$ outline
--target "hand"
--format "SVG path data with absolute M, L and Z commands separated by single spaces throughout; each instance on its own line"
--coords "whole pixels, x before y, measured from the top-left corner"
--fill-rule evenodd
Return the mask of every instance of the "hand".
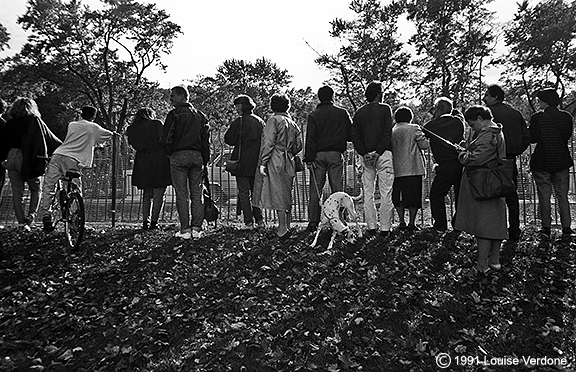
M 307 162 L 306 165 L 307 169 L 312 170 L 316 168 L 315 163 L 313 162 Z
M 267 176 L 266 167 L 267 166 L 261 165 L 260 164 L 259 171 L 262 176 Z

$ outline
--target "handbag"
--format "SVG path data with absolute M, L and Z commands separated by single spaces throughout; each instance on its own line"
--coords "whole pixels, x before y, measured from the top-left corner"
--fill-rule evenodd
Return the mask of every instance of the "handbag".
M 210 184 L 208 178 L 208 173 L 207 169 L 204 169 L 203 174 L 204 183 L 203 188 L 203 195 L 204 215 L 204 219 L 208 222 L 214 222 L 218 219 L 220 212 L 215 203 L 211 197 Z
M 227 160 L 225 164 L 225 170 L 235 176 L 243 172 L 243 166 L 240 162 L 241 148 L 241 143 L 242 121 L 242 117 L 240 117 L 239 139 L 238 148 L 238 159 L 232 160 Z
M 471 195 L 473 199 L 481 201 L 493 199 L 506 196 L 516 191 L 516 185 L 513 179 L 514 160 L 510 159 L 500 159 L 493 167 L 486 167 L 470 168 L 466 170 L 467 175 L 469 182 Z
M 294 155 L 295 171 L 296 172 L 300 172 L 305 170 L 305 167 L 301 158 L 299 158 L 301 157 L 296 155 L 295 157 Z
M 16 171 L 20 174 L 22 170 L 23 156 L 23 152 L 21 148 L 11 148 L 7 155 L 7 159 L 3 163 L 4 168 L 10 171 Z

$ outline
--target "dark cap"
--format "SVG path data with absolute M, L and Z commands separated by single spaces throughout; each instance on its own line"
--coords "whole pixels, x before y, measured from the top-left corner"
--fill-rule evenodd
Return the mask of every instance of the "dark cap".
M 550 106 L 556 107 L 559 105 L 560 101 L 559 95 L 557 93 L 555 89 L 551 88 L 546 88 L 548 89 L 543 89 L 537 92 L 537 97 L 542 101 L 546 103 Z
M 81 116 L 86 119 L 92 119 L 96 117 L 97 110 L 95 107 L 91 106 L 83 106 L 81 110 Z

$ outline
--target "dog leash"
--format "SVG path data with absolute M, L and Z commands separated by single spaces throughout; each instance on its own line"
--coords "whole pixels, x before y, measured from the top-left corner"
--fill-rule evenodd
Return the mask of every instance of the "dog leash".
M 315 187 L 316 193 L 320 202 L 321 205 L 323 202 L 319 188 L 318 184 L 317 183 L 313 169 L 310 170 L 311 176 L 311 177 L 313 180 Z

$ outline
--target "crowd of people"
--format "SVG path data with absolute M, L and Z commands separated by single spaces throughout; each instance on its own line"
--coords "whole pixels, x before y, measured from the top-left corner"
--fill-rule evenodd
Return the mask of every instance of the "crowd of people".
M 274 94 L 270 100 L 271 115 L 266 122 L 254 114 L 255 102 L 247 95 L 239 95 L 233 101 L 238 117 L 232 120 L 225 136 L 225 142 L 233 148 L 231 159 L 235 164 L 230 172 L 237 178 L 238 202 L 246 230 L 265 226 L 262 209 L 275 210 L 278 222 L 276 232 L 279 239 L 285 239 L 292 234 L 290 217 L 292 188 L 298 162 L 297 155 L 304 148 L 303 160 L 311 175 L 308 210 L 309 220 L 307 230 L 315 232 L 321 219 L 322 191 L 328 178 L 331 193 L 343 191 L 344 154 L 350 141 L 359 156 L 367 235 L 386 237 L 391 233 L 394 210 L 399 218 L 398 230 L 417 231 L 416 217 L 422 206 L 422 181 L 426 169 L 423 151 L 429 148 L 433 155 L 435 173 L 429 196 L 434 230 L 442 234 L 449 229 L 445 199 L 452 189 L 456 200 L 450 222 L 453 230 L 468 232 L 476 237 L 479 251 L 476 270 L 480 272 L 500 268 L 499 251 L 503 240 L 517 241 L 521 234 L 518 192 L 487 200 L 475 200 L 471 194 L 467 171 L 481 167 L 492 167 L 504 158 L 514 162 L 513 182 L 517 184 L 518 172 L 515 159 L 533 143 L 535 147 L 529 164 L 536 184 L 543 235 L 551 235 L 551 196 L 553 190 L 558 201 L 563 235 L 572 235 L 569 201 L 569 169 L 574 164 L 567 144 L 573 132 L 573 117 L 559 108 L 560 98 L 554 89 L 542 89 L 536 93 L 541 109 L 531 116 L 528 127 L 520 112 L 504 102 L 504 91 L 497 85 L 488 87 L 483 99 L 485 106 L 472 106 L 462 113 L 454 108 L 451 99 L 442 96 L 435 101 L 431 120 L 426 123 L 413 123 L 414 115 L 409 107 L 403 106 L 393 111 L 383 100 L 383 88 L 380 82 L 372 81 L 365 90 L 366 103 L 351 116 L 346 109 L 334 105 L 334 91 L 329 85 L 318 89 L 319 104 L 308 116 L 305 144 L 301 140 L 300 129 L 289 114 L 291 103 L 287 94 Z M 203 180 L 210 157 L 209 129 L 207 117 L 191 104 L 186 87 L 178 86 L 171 89 L 170 100 L 173 107 L 162 124 L 151 109 L 145 107 L 138 110 L 126 132 L 128 142 L 136 149 L 132 184 L 143 191 L 142 228 L 157 229 L 167 186 L 173 185 L 180 227 L 175 236 L 182 239 L 201 238 L 204 217 Z M 115 134 L 94 122 L 98 111 L 92 106 L 82 107 L 81 120 L 69 123 L 65 140 L 61 142 L 42 120 L 36 104 L 31 98 L 18 97 L 8 110 L 5 102 L 0 99 L 0 182 L 0 192 L 7 171 L 11 182 L 15 215 L 20 227 L 28 232 L 40 207 L 44 231 L 53 231 L 50 203 L 57 182 L 69 170 L 79 171 L 92 166 L 94 147 Z M 24 188 L 27 183 L 30 193 L 28 212 L 24 207 Z M 378 191 L 380 197 L 377 211 L 375 196 Z M 404 218 L 408 209 L 408 224 Z

